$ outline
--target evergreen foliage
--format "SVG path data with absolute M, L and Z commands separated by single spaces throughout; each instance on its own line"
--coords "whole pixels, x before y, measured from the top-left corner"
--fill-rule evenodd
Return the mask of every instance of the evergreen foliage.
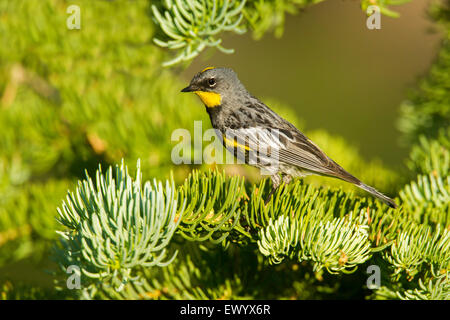
M 394 210 L 345 184 L 328 179 L 299 180 L 282 186 L 266 206 L 264 200 L 271 187 L 269 178 L 257 182 L 244 165 L 244 175 L 231 176 L 219 168 L 208 170 L 206 165 L 172 166 L 170 136 L 176 127 L 192 130 L 194 119 L 210 124 L 206 114 L 190 96 L 177 94 L 183 84 L 175 75 L 160 67 L 169 57 L 151 42 L 156 37 L 168 45 L 161 28 L 177 15 L 187 18 L 180 8 L 189 9 L 197 0 L 156 2 L 133 1 L 81 1 L 83 32 L 66 29 L 66 8 L 73 2 L 61 0 L 0 2 L 0 203 L 0 267 L 6 268 L 27 258 L 37 265 L 52 256 L 59 290 L 11 281 L 0 284 L 0 299 L 60 298 L 109 299 L 311 299 L 334 298 L 449 299 L 450 242 L 449 225 L 450 202 L 448 100 L 443 93 L 446 86 L 445 41 L 438 59 L 410 103 L 411 113 L 402 112 L 401 122 L 406 136 L 412 144 L 408 165 L 410 180 L 372 160 L 363 159 L 355 148 L 340 138 L 321 131 L 307 133 L 334 159 L 364 181 L 396 195 L 401 208 Z M 188 30 L 192 25 L 180 25 L 191 42 L 177 38 L 169 45 L 182 53 L 191 44 L 192 55 L 206 39 L 211 46 L 220 45 L 220 31 L 251 29 L 257 38 L 274 27 L 277 35 L 282 29 L 284 14 L 318 1 L 211 1 L 197 11 L 217 9 L 195 27 L 200 27 L 194 35 Z M 371 290 L 366 287 L 367 269 L 371 265 L 380 266 L 382 276 L 381 287 Z M 81 273 L 81 290 L 68 290 L 66 269 L 71 265 L 79 266 Z M 446 7 L 432 7 L 433 16 L 447 27 Z M 211 21 L 222 21 L 219 29 L 212 28 Z M 126 163 L 138 164 L 128 172 Z M 279 107 L 280 114 L 288 112 L 287 108 Z M 378 1 L 385 6 L 396 2 Z M 223 2 L 230 4 L 225 11 Z
M 418 90 L 412 91 L 408 100 L 403 103 L 400 108 L 401 114 L 398 124 L 399 129 L 404 133 L 403 141 L 411 145 L 417 143 L 420 136 L 423 135 L 430 139 L 437 137 L 442 128 L 447 128 L 450 121 L 450 95 L 448 94 L 450 90 L 450 76 L 448 71 L 450 67 L 450 21 L 449 17 L 450 13 L 450 2 L 448 0 L 440 2 L 436 2 L 432 4 L 429 10 L 430 15 L 439 25 L 443 34 L 442 44 L 437 58 L 426 77 L 420 81 Z
M 410 157 L 407 163 L 408 167 L 412 172 L 425 174 L 429 172 L 433 173 L 435 172 L 445 177 L 449 174 L 450 170 L 450 128 L 441 128 L 438 137 L 435 139 L 430 139 L 423 135 L 419 137 L 418 143 L 411 148 Z
M 172 131 L 180 127 L 192 129 L 194 120 L 207 119 L 200 108 L 192 108 L 189 113 L 179 106 L 195 105 L 193 98 L 178 94 L 181 82 L 168 72 L 160 69 L 162 54 L 151 42 L 153 31 L 151 19 L 147 14 L 150 4 L 146 1 L 137 1 L 128 7 L 128 1 L 81 1 L 82 30 L 70 30 L 66 28 L 67 8 L 73 2 L 57 0 L 40 1 L 39 0 L 0 1 L 0 135 L 0 244 L 0 266 L 31 256 L 38 258 L 48 255 L 48 249 L 56 238 L 55 208 L 69 188 L 82 176 L 85 169 L 93 173 L 98 163 L 119 163 L 123 157 L 134 162 L 140 157 L 148 174 L 159 178 L 167 177 L 171 164 L 170 152 L 173 146 L 169 141 Z M 189 168 L 175 168 L 174 179 L 182 180 Z M 164 117 L 170 112 L 171 118 Z
M 176 208 L 171 219 L 161 217 L 149 238 L 157 240 L 160 234 L 172 235 L 178 223 L 177 233 L 180 237 L 174 240 L 173 249 L 181 247 L 184 253 L 189 252 L 186 262 L 192 267 L 178 267 L 154 273 L 148 272 L 145 263 L 138 262 L 142 247 L 126 245 L 134 253 L 132 261 L 116 258 L 126 256 L 122 248 L 112 245 L 125 230 L 139 230 L 140 219 L 129 219 L 127 224 L 117 223 L 115 219 L 108 220 L 109 210 L 102 210 L 104 200 L 89 201 L 83 194 L 107 194 L 138 192 L 137 197 L 141 197 L 143 192 L 140 187 L 140 170 L 134 183 L 127 174 L 127 168 L 116 166 L 116 180 L 112 179 L 110 168 L 105 179 L 99 168 L 97 172 L 97 185 L 89 177 L 77 187 L 76 196 L 69 195 L 60 212 L 60 222 L 74 232 L 70 240 L 65 232 L 60 251 L 62 257 L 73 257 L 77 251 L 77 265 L 83 266 L 84 283 L 90 283 L 83 291 L 83 297 L 159 298 L 165 296 L 155 284 L 165 282 L 167 294 L 174 287 L 183 288 L 182 282 L 189 298 L 216 298 L 226 295 L 229 288 L 239 284 L 241 279 L 218 279 L 202 285 L 211 292 L 197 291 L 189 293 L 189 280 L 193 275 L 185 275 L 182 281 L 177 276 L 178 268 L 199 277 L 194 266 L 203 263 L 199 258 L 204 259 L 207 251 L 214 258 L 214 250 L 251 251 L 253 258 L 251 265 L 278 264 L 288 260 L 299 263 L 306 261 L 312 263 L 312 272 L 320 278 L 325 268 L 331 275 L 356 272 L 359 266 L 381 255 L 380 264 L 389 271 L 391 284 L 380 289 L 400 298 L 427 297 L 442 299 L 448 298 L 448 268 L 450 261 L 450 236 L 448 227 L 449 179 L 443 180 L 438 188 L 433 184 L 415 184 L 416 191 L 426 193 L 429 188 L 443 194 L 428 199 L 428 205 L 421 207 L 421 214 L 405 208 L 415 208 L 416 203 L 406 195 L 402 197 L 403 208 L 394 210 L 370 199 L 354 197 L 351 193 L 314 187 L 298 181 L 280 189 L 266 207 L 263 203 L 268 190 L 265 179 L 258 186 L 245 184 L 240 177 L 229 177 L 216 171 L 205 173 L 194 172 L 176 192 L 168 181 L 165 188 L 154 189 L 156 198 L 166 199 L 166 207 Z M 128 212 L 128 216 L 151 221 L 147 207 L 135 205 L 131 202 L 109 200 L 106 208 L 114 206 L 114 212 Z M 80 246 L 79 243 L 90 243 L 85 239 L 97 239 L 95 248 Z M 156 259 L 151 252 L 152 247 L 140 240 L 151 259 Z M 88 270 L 100 267 L 107 270 L 103 276 Z M 59 260 L 64 271 L 73 261 Z M 172 248 L 168 240 L 157 249 Z M 134 281 L 118 276 L 124 274 L 134 275 Z M 234 284 L 215 287 L 214 282 L 227 284 L 227 280 Z M 80 222 L 94 227 L 81 229 Z M 258 251 L 269 260 L 258 259 Z M 214 266 L 218 261 L 209 260 L 209 267 Z M 413 279 L 417 280 L 417 287 L 410 287 Z M 223 249 L 213 247 L 220 242 Z M 423 281 L 429 282 L 428 288 L 423 286 Z M 103 264 L 99 264 L 98 257 L 102 257 Z M 407 184 L 405 193 L 412 188 Z M 241 296 L 228 295 L 228 299 Z M 81 216 L 75 212 L 87 212 Z M 205 243 L 197 246 L 191 243 Z M 127 181 L 126 187 L 121 183 Z
M 256 1 L 246 0 L 242 1 L 228 0 L 165 0 L 159 1 L 152 5 L 152 10 L 154 21 L 159 27 L 159 36 L 152 39 L 158 46 L 179 51 L 174 58 L 163 63 L 164 66 L 170 66 L 185 61 L 190 61 L 194 58 L 203 50 L 208 47 L 214 47 L 225 53 L 233 53 L 234 49 L 227 49 L 222 46 L 222 39 L 218 36 L 223 32 L 231 31 L 241 35 L 251 28 L 255 39 L 259 39 L 270 30 L 274 30 L 275 36 L 280 37 L 282 33 L 286 14 L 294 14 L 303 8 L 324 1 L 322 0 L 268 0 Z M 402 4 L 411 0 L 361 0 L 361 7 L 365 12 L 369 6 L 374 5 L 379 7 L 382 14 L 393 17 L 398 17 L 397 13 L 389 9 L 389 6 Z

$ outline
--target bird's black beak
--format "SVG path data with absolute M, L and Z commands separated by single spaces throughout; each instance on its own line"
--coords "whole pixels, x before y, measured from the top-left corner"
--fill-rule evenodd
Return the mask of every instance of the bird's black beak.
M 182 92 L 191 92 L 197 90 L 191 85 L 190 85 L 185 88 L 180 91 Z

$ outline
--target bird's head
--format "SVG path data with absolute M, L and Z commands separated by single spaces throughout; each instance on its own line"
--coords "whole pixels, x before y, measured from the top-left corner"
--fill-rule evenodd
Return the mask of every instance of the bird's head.
M 239 80 L 236 73 L 232 69 L 226 68 L 220 68 L 208 67 L 195 75 L 188 86 L 180 91 L 183 92 L 193 92 L 198 95 L 204 104 L 209 108 L 215 107 L 227 102 L 233 102 L 233 100 L 245 94 L 248 94 L 244 87 Z

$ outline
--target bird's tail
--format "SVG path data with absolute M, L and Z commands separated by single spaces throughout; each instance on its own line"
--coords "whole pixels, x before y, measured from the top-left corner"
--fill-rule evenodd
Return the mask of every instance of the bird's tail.
M 377 198 L 385 203 L 390 207 L 396 209 L 397 205 L 394 200 L 383 194 L 374 188 L 365 184 L 355 177 L 346 171 L 336 163 L 334 162 L 336 166 L 336 173 L 334 176 L 348 182 L 352 183 L 358 187 L 368 192 Z
M 397 208 L 397 205 L 394 200 L 388 197 L 380 192 L 374 188 L 365 184 L 360 181 L 358 182 L 360 183 L 355 183 L 355 185 L 364 190 L 368 192 L 385 203 L 392 208 Z

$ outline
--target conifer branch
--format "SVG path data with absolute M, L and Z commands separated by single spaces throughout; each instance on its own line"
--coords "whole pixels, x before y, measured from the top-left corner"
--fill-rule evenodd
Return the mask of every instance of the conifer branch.
M 160 12 L 156 5 L 152 5 L 153 17 L 164 33 L 167 40 L 162 40 L 154 37 L 154 42 L 160 46 L 181 51 L 176 57 L 169 61 L 166 61 L 163 65 L 168 66 L 185 61 L 191 60 L 201 52 L 205 47 L 215 47 L 225 53 L 234 53 L 233 49 L 225 49 L 221 44 L 222 40 L 215 37 L 221 32 L 230 31 L 241 34 L 247 31 L 240 25 L 243 17 L 242 10 L 247 1 L 223 0 L 202 1 L 200 0 L 166 0 L 164 3 L 164 12 Z
M 193 59 L 208 47 L 214 47 L 225 53 L 233 53 L 234 49 L 227 49 L 222 46 L 222 39 L 218 37 L 224 32 L 231 31 L 238 34 L 244 34 L 248 28 L 252 30 L 255 38 L 261 38 L 264 33 L 271 29 L 275 29 L 275 36 L 282 36 L 286 13 L 295 14 L 299 9 L 322 1 L 323 0 L 269 0 L 257 1 L 215 0 L 165 0 L 152 5 L 153 20 L 160 30 L 160 35 L 153 38 L 154 43 L 161 47 L 176 51 L 176 56 L 170 60 L 164 62 L 162 66 L 170 66 Z M 375 5 L 379 7 L 382 14 L 393 17 L 398 17 L 397 12 L 390 10 L 389 6 L 402 4 L 411 0 L 379 0 L 375 1 L 361 0 L 361 7 L 365 12 L 369 5 Z
M 178 210 L 175 188 L 173 182 L 167 181 L 165 185 L 155 182 L 142 184 L 140 166 L 138 161 L 136 177 L 134 181 L 129 175 L 127 168 L 122 161 L 121 167 L 116 166 L 114 177 L 112 167 L 103 175 L 100 168 L 96 173 L 96 185 L 86 172 L 86 180 L 79 182 L 75 193 L 69 193 L 58 212 L 59 216 L 58 221 L 68 229 L 60 232 L 62 248 L 60 252 L 61 263 L 63 268 L 67 268 L 71 264 L 79 265 L 83 275 L 91 279 L 98 279 L 119 290 L 129 281 L 135 281 L 139 278 L 132 275 L 136 268 L 168 265 L 175 259 L 176 252 L 170 256 L 166 248 L 172 237 L 179 223 L 175 214 L 183 214 L 184 202 Z M 84 290 L 85 295 L 88 290 L 96 290 L 94 285 Z

